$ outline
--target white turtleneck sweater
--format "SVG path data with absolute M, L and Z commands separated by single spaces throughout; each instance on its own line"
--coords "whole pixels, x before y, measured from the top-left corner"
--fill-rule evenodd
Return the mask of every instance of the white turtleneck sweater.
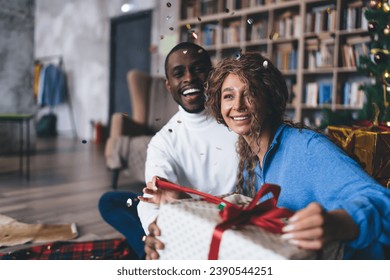
M 233 132 L 229 131 L 224 125 L 218 124 L 213 117 L 206 115 L 205 111 L 196 114 L 187 112 L 179 106 L 179 111 L 169 121 L 151 140 L 148 146 L 145 173 L 145 178 L 146 182 L 150 182 L 153 176 L 158 176 L 180 185 L 192 188 L 215 195 L 220 195 L 234 191 L 236 180 L 238 164 L 238 157 L 235 147 L 236 147 L 237 135 Z M 148 226 L 155 220 L 158 215 L 158 208 L 155 204 L 146 203 L 141 201 L 138 206 L 138 213 L 143 227 L 146 233 L 148 233 Z

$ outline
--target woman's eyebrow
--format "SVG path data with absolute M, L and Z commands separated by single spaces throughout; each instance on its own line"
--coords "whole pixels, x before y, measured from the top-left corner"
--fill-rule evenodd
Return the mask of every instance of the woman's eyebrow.
M 227 87 L 223 89 L 222 92 L 228 91 L 232 91 L 235 89 L 232 87 Z

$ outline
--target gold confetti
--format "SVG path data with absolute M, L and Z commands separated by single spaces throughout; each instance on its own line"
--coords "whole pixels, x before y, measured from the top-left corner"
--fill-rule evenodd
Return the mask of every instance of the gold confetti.
M 253 19 L 252 18 L 248 18 L 247 21 L 248 24 L 252 24 L 253 23 Z
M 189 31 L 191 29 L 191 25 L 190 24 L 186 24 L 186 27 Z
M 166 4 L 168 8 L 169 8 L 173 5 L 169 2 L 166 3 L 168 4 Z
M 192 34 L 193 38 L 198 39 L 198 35 L 194 32 L 192 32 Z

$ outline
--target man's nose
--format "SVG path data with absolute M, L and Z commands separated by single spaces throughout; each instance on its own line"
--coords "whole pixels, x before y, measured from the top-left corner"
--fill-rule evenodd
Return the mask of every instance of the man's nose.
M 187 69 L 185 72 L 184 76 L 184 80 L 189 82 L 193 80 L 194 78 L 194 77 L 193 73 L 189 70 Z

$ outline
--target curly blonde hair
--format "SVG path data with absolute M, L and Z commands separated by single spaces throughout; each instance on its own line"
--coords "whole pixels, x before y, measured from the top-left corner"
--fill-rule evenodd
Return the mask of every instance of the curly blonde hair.
M 254 117 L 251 121 L 251 128 L 249 133 L 259 144 L 262 131 L 263 124 L 266 123 L 267 127 L 273 131 L 284 121 L 286 105 L 288 98 L 288 90 L 282 74 L 271 62 L 259 53 L 249 53 L 243 54 L 238 58 L 227 58 L 220 61 L 216 67 L 210 72 L 206 86 L 206 109 L 218 122 L 227 126 L 221 113 L 221 90 L 223 82 L 229 74 L 235 74 L 245 84 L 249 94 L 248 98 L 254 109 Z M 256 177 L 254 172 L 255 168 L 258 163 L 257 151 L 252 151 L 249 145 L 242 136 L 239 136 L 236 147 L 239 158 L 239 163 L 237 188 L 237 192 L 244 193 L 244 186 L 246 186 L 246 195 L 254 197 L 255 193 Z M 260 105 L 259 97 L 266 102 Z M 244 169 L 247 173 L 247 179 L 244 178 Z

